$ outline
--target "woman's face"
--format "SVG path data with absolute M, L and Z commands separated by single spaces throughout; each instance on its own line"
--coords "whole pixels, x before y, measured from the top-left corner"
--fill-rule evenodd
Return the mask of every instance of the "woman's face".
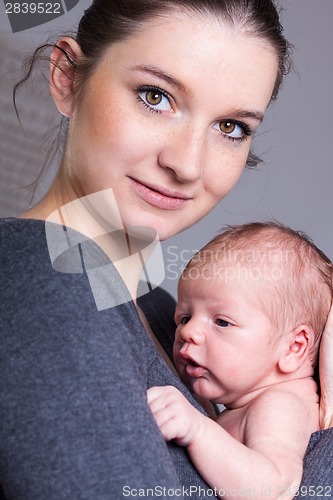
M 124 225 L 154 227 L 162 240 L 190 226 L 204 216 L 227 194 L 237 181 L 245 165 L 254 132 L 260 123 L 271 96 L 277 73 L 277 57 L 266 42 L 244 35 L 232 27 L 207 15 L 174 13 L 161 18 L 156 18 L 134 36 L 110 46 L 87 82 L 72 112 L 64 166 L 67 173 L 66 201 L 109 188 L 113 189 Z

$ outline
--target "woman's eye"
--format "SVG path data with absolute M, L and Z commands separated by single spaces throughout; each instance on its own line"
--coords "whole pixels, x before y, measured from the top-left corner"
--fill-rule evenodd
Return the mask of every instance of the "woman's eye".
M 225 120 L 219 122 L 214 125 L 214 128 L 229 139 L 234 140 L 244 140 L 246 137 L 251 135 L 251 130 L 249 126 L 243 123 L 239 123 L 235 121 L 229 120 Z
M 218 318 L 216 321 L 217 326 L 221 327 L 225 327 L 232 326 L 230 325 L 232 324 L 227 321 L 223 319 Z
M 140 88 L 138 94 L 139 98 L 142 103 L 151 110 L 156 112 L 167 111 L 171 111 L 172 109 L 169 98 L 164 92 L 159 89 L 149 88 Z

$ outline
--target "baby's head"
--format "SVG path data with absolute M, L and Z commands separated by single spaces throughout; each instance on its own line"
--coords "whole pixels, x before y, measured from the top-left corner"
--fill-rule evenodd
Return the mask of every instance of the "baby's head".
M 332 301 L 332 264 L 323 252 L 317 248 L 306 235 L 274 222 L 264 223 L 259 222 L 229 227 L 200 250 L 192 259 L 183 272 L 180 283 L 188 282 L 188 286 L 195 279 L 211 281 L 211 287 L 219 293 L 218 281 L 226 283 L 245 283 L 250 292 L 251 300 L 256 299 L 261 309 L 270 320 L 273 327 L 273 335 L 282 334 L 298 325 L 306 325 L 312 333 L 308 354 L 313 366 L 316 362 L 321 334 L 325 325 Z

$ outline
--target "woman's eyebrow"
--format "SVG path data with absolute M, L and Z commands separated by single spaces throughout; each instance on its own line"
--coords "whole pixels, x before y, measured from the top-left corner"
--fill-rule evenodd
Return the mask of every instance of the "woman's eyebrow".
M 232 113 L 232 117 L 239 118 L 250 118 L 255 120 L 259 122 L 260 123 L 262 122 L 264 118 L 264 114 L 258 111 L 237 110 L 236 110 Z
M 175 87 L 179 90 L 186 94 L 190 94 L 190 90 L 181 82 L 169 74 L 168 74 L 161 70 L 157 67 L 148 65 L 137 65 L 130 68 L 132 70 L 144 72 L 150 74 L 159 78 L 165 81 L 169 84 Z
M 165 81 L 169 84 L 175 87 L 179 90 L 188 95 L 191 95 L 191 92 L 188 87 L 178 80 L 169 74 L 166 73 L 157 67 L 149 65 L 137 65 L 129 68 L 132 70 L 143 72 L 152 75 L 161 79 Z M 258 111 L 240 110 L 236 110 L 229 115 L 234 118 L 248 118 L 253 119 L 261 123 L 264 118 L 264 114 Z

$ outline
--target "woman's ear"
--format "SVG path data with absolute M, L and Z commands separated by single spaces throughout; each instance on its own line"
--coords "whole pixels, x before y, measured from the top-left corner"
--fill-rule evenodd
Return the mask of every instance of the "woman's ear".
M 309 326 L 305 325 L 298 325 L 288 336 L 288 341 L 286 353 L 284 355 L 278 362 L 278 366 L 280 370 L 284 373 L 291 373 L 297 370 L 301 366 L 308 355 L 309 349 L 313 343 L 314 334 L 312 330 Z
M 50 66 L 50 90 L 56 105 L 60 113 L 67 117 L 71 117 L 74 107 L 74 85 L 77 62 L 82 53 L 79 45 L 72 37 L 64 37 L 58 41 L 53 50 L 51 55 Z

